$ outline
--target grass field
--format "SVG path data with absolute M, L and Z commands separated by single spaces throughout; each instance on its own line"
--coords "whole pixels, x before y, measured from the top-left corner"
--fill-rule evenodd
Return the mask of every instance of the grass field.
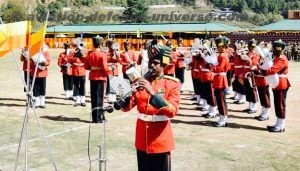
M 289 76 L 292 86 L 288 93 L 287 108 L 286 132 L 277 134 L 267 132 L 266 127 L 274 122 L 275 116 L 273 107 L 270 120 L 261 122 L 254 120 L 254 116 L 240 112 L 248 105 L 234 105 L 231 100 L 227 100 L 229 107 L 229 123 L 227 128 L 215 128 L 211 126 L 211 122 L 217 119 L 206 119 L 198 116 L 202 113 L 197 110 L 190 100 L 191 94 L 183 94 L 179 114 L 172 120 L 176 144 L 176 148 L 172 153 L 172 170 L 178 171 L 221 170 L 280 170 L 295 171 L 300 170 L 300 112 L 299 108 L 300 100 L 300 63 L 289 62 Z M 35 109 L 43 126 L 53 153 L 58 170 L 76 170 L 80 171 L 89 169 L 88 158 L 88 138 L 90 114 L 89 82 L 87 80 L 87 107 L 73 107 L 73 102 L 63 100 L 62 77 L 56 64 L 58 52 L 62 50 L 51 49 L 52 61 L 47 82 L 47 90 L 46 109 Z M 0 58 L 0 146 L 0 171 L 7 171 L 13 170 L 26 106 L 22 83 L 15 63 L 11 55 Z M 107 155 L 107 171 L 132 171 L 137 170 L 136 153 L 134 146 L 134 138 L 136 114 L 135 110 L 126 114 L 118 111 L 106 115 L 108 121 L 106 125 Z M 29 170 L 54 170 L 49 155 L 47 148 L 43 140 L 33 111 L 29 109 L 29 143 L 28 158 Z M 92 160 L 97 157 L 97 145 L 102 142 L 102 124 L 91 126 L 90 151 Z M 25 160 L 23 143 L 20 155 L 18 170 L 23 170 Z M 188 71 L 186 75 L 187 80 L 184 86 L 187 90 L 192 90 L 190 74 Z M 92 162 L 92 170 L 98 170 L 98 162 Z

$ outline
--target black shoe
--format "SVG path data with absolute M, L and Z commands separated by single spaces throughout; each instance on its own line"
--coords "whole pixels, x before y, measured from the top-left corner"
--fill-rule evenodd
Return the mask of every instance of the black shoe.
M 232 103 L 237 104 L 243 104 L 246 103 L 242 101 L 242 102 L 238 100 L 237 100 Z
M 254 118 L 259 121 L 264 121 L 269 119 L 269 116 L 265 117 L 258 115 L 260 116 L 255 116 Z
M 274 126 L 267 126 L 267 130 L 268 129 L 274 128 Z
M 79 106 L 81 104 L 79 103 L 75 103 L 74 106 L 75 107 Z
M 201 116 L 206 118 L 209 114 L 207 113 L 203 114 Z
M 47 107 L 44 105 L 40 105 L 39 107 L 44 109 L 45 108 Z
M 284 132 L 285 130 L 285 128 L 273 127 L 267 129 L 269 130 L 267 131 L 272 132 Z
M 203 116 L 208 119 L 213 118 L 217 117 L 215 116 L 217 115 L 211 115 L 207 114 L 206 116 Z
M 194 101 L 198 100 L 197 99 L 197 97 L 193 97 L 189 100 Z
M 81 103 L 80 105 L 84 107 L 86 106 L 86 103 Z
M 248 108 L 241 111 L 244 112 L 249 113 L 250 109 Z
M 257 112 L 257 110 L 253 110 L 249 109 L 250 110 L 246 112 L 249 114 L 252 114 Z
M 234 100 L 235 100 L 235 99 L 234 95 L 233 97 L 231 97 L 228 99 Z
M 103 120 L 95 120 L 97 121 L 93 121 L 91 122 L 96 124 L 99 123 L 103 123 Z
M 214 122 L 213 125 L 215 127 L 227 127 L 227 122 L 224 124 L 219 124 L 218 122 Z

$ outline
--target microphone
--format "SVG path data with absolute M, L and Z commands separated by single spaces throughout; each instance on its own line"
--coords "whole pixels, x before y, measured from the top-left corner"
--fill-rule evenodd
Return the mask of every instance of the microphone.
M 112 106 L 108 106 L 106 107 L 96 107 L 92 109 L 92 111 L 95 110 L 99 110 L 105 112 L 105 111 L 109 113 L 111 113 L 115 110 L 114 109 Z

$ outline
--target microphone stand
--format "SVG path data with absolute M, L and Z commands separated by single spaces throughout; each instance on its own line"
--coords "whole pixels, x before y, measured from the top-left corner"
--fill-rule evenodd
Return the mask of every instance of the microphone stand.
M 96 110 L 102 110 L 103 113 L 101 113 L 103 120 L 103 127 L 102 131 L 103 131 L 102 135 L 103 135 L 102 141 L 102 145 L 101 143 L 97 146 L 98 148 L 98 158 L 97 158 L 89 162 L 98 161 L 99 163 L 99 171 L 106 171 L 106 164 L 107 160 L 106 153 L 106 121 L 105 117 L 106 118 L 104 114 L 106 111 L 109 112 L 110 113 L 113 111 L 107 111 L 108 110 L 109 109 L 104 109 L 100 107 L 96 107 L 92 109 L 91 114 L 92 116 L 93 111 Z

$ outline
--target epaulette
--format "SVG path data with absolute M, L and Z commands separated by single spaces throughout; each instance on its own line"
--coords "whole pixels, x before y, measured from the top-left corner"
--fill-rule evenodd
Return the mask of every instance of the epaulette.
M 164 75 L 163 78 L 167 78 L 166 79 L 174 81 L 179 83 L 180 82 L 178 78 L 173 77 L 166 75 Z

